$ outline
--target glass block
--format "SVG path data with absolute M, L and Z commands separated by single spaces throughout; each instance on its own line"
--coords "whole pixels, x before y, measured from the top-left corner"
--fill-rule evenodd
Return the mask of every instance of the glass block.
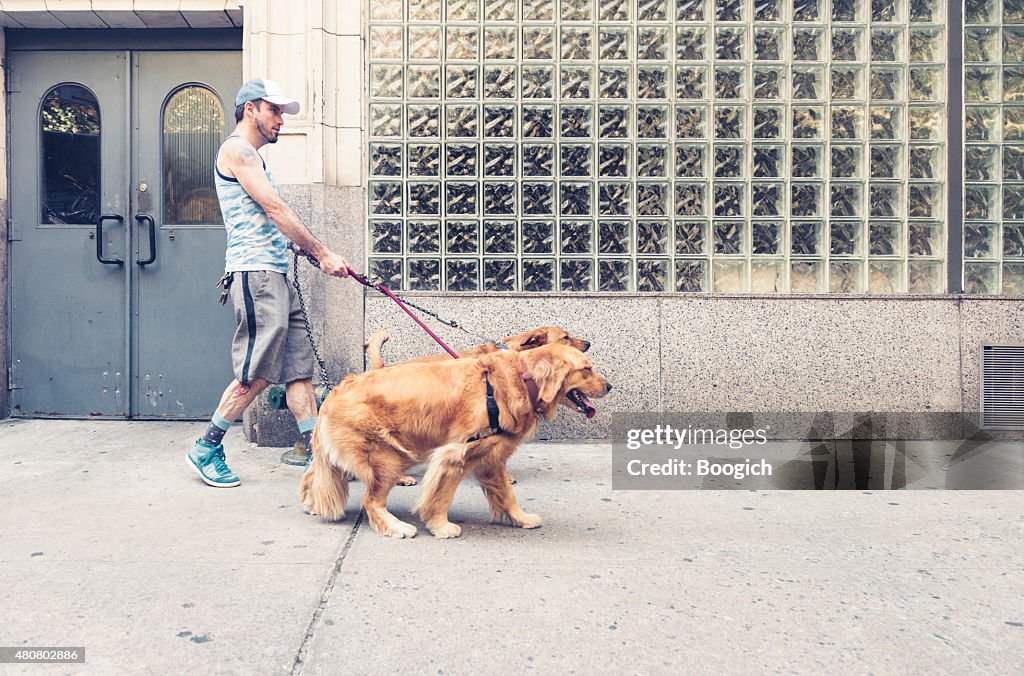
M 715 83 L 714 92 L 715 98 L 722 99 L 734 99 L 743 98 L 745 94 L 745 77 L 746 69 L 733 67 L 720 67 L 714 69 Z
M 967 220 L 987 220 L 996 218 L 995 200 L 996 196 L 995 189 L 987 186 L 967 185 L 964 191 L 964 215 Z
M 832 22 L 863 22 L 863 3 L 858 0 L 832 0 L 831 5 L 831 16 Z
M 628 60 L 630 55 L 631 33 L 628 28 L 601 28 L 598 32 L 598 56 L 600 60 L 623 61 Z
M 834 261 L 829 262 L 829 292 L 834 293 L 864 293 L 863 264 L 859 261 Z
M 599 154 L 598 175 L 602 177 L 624 177 L 628 175 L 628 170 L 629 146 L 621 145 L 602 144 L 599 149 Z
M 834 178 L 858 178 L 862 175 L 863 157 L 863 146 L 847 146 L 833 145 L 831 149 L 831 176 Z
M 603 254 L 630 254 L 630 225 L 628 221 L 608 221 L 604 220 L 598 223 L 598 253 Z
M 475 28 L 451 26 L 446 29 L 446 55 L 448 60 L 467 60 L 476 61 L 478 57 L 479 29 Z
M 383 215 L 398 215 L 402 213 L 402 184 L 395 182 L 370 182 L 369 187 L 370 198 L 369 207 L 370 214 Z
M 746 28 L 737 27 L 735 28 L 720 28 L 715 31 L 715 61 L 737 61 L 744 60 L 746 56 L 745 44 L 746 40 Z
M 431 183 L 409 182 L 409 197 L 408 210 L 410 214 L 423 215 L 438 215 L 440 207 L 440 184 L 436 183 Z
M 1003 5 L 1003 22 L 1006 24 L 1015 24 L 1024 23 L 1024 7 L 1019 0 L 1004 0 Z
M 561 127 L 561 133 L 562 137 L 579 138 L 590 137 L 592 133 L 593 109 L 588 106 L 572 106 L 560 105 Z
M 964 67 L 964 96 L 966 101 L 974 101 L 981 102 L 999 100 L 999 81 L 997 68 L 979 67 Z
M 441 31 L 439 26 L 410 26 L 409 31 L 409 58 L 416 60 L 436 60 L 441 58 Z
M 523 66 L 521 70 L 521 91 L 523 99 L 553 99 L 553 68 L 548 66 Z
M 824 71 L 822 68 L 794 67 L 792 77 L 792 98 L 799 100 L 818 100 L 822 98 L 825 92 L 824 81 Z
M 565 254 L 584 254 L 591 253 L 593 248 L 592 223 L 588 221 L 562 221 L 560 229 L 560 253 Z
M 1002 173 L 1003 179 L 1017 181 L 1024 180 L 1024 146 L 1014 145 L 1003 146 L 1002 161 Z M 977 147 L 972 146 L 968 146 L 968 167 L 970 164 L 970 151 Z M 976 179 L 978 180 L 989 180 L 987 179 Z
M 553 249 L 553 233 L 554 227 L 552 221 L 524 221 L 522 226 L 523 228 L 522 241 L 523 252 L 527 254 L 539 254 L 552 253 Z
M 515 97 L 516 87 L 516 70 L 514 66 L 485 66 L 484 71 L 484 99 L 509 99 Z
M 637 81 L 637 98 L 642 99 L 663 99 L 668 98 L 668 85 L 670 80 L 669 73 L 669 69 L 664 67 L 638 67 L 636 75 Z
M 833 61 L 865 61 L 863 48 L 864 30 L 844 28 L 842 29 L 833 29 L 831 36 L 831 55 Z
M 516 279 L 516 260 L 498 259 L 500 260 L 484 260 L 484 291 L 514 291 Z
M 783 69 L 775 68 L 755 68 L 753 75 L 753 97 L 756 99 L 780 99 L 784 90 L 784 73 Z
M 373 143 L 369 145 L 370 161 L 370 174 L 376 176 L 399 176 L 401 173 L 402 161 L 402 149 L 401 145 L 395 144 L 379 144 Z
M 1000 293 L 999 275 L 1000 267 L 998 263 L 981 263 L 965 262 L 964 267 L 964 292 L 968 294 L 981 294 L 985 295 L 996 294 Z
M 370 135 L 376 137 L 400 137 L 402 129 L 402 109 L 400 105 L 371 104 L 369 113 L 370 121 Z
M 446 111 L 446 116 L 447 135 L 450 137 L 458 137 L 469 138 L 476 137 L 478 132 L 478 119 L 476 106 L 452 105 L 448 105 Z
M 829 225 L 830 239 L 830 252 L 832 256 L 856 256 L 863 255 L 863 248 L 862 221 L 830 221 Z
M 486 0 L 485 4 L 484 19 L 486 22 L 509 21 L 514 21 L 516 17 L 516 0 Z
M 687 145 L 676 145 L 676 177 L 701 177 L 706 176 L 705 158 L 707 149 L 703 146 Z
M 830 215 L 836 217 L 852 217 L 859 216 L 863 213 L 862 204 L 862 186 L 858 184 L 839 184 L 833 183 L 830 187 Z
M 908 186 L 907 215 L 911 218 L 936 218 L 940 216 L 940 209 L 941 187 L 937 185 L 912 184 Z
M 665 21 L 668 16 L 667 6 L 669 0 L 638 0 L 637 5 L 637 21 L 643 22 L 650 21 Z
M 446 213 L 449 215 L 470 215 L 478 213 L 477 196 L 477 183 L 454 183 L 450 182 L 446 184 Z
M 755 61 L 777 61 L 783 59 L 783 41 L 785 34 L 785 29 L 779 28 L 769 28 L 759 27 L 754 30 L 753 45 L 753 56 Z
M 669 109 L 665 106 L 637 106 L 637 137 L 643 139 L 666 139 L 668 135 L 668 127 Z
M 561 0 L 561 17 L 563 21 L 588 21 L 592 20 L 592 0 Z
M 524 144 L 522 147 L 522 172 L 524 176 L 552 176 L 554 148 L 552 145 L 542 144 Z
M 941 92 L 943 72 L 943 68 L 937 68 L 916 66 L 909 70 L 908 92 L 910 101 L 937 101 L 941 99 Z M 1020 96 L 1024 99 L 1024 71 L 1018 71 L 1020 78 L 1017 84 L 1018 90 L 1022 92 Z M 1006 81 L 1009 83 L 1009 76 Z
M 965 148 L 965 163 L 964 176 L 967 181 L 987 181 L 994 180 L 998 172 L 998 146 L 988 146 L 970 145 Z
M 370 59 L 375 60 L 400 60 L 403 56 L 403 41 L 402 28 L 398 26 L 372 26 L 369 32 L 369 43 Z
M 784 260 L 756 260 L 751 262 L 750 279 L 750 292 L 755 293 L 777 293 L 786 291 L 785 276 L 786 264 Z
M 1016 107 L 1003 107 L 1003 141 L 1019 141 L 1024 140 L 1024 108 Z
M 864 138 L 863 127 L 863 112 L 861 108 L 847 107 L 833 107 L 831 111 L 832 120 L 831 125 L 831 137 L 834 139 L 853 139 Z
M 697 184 L 676 184 L 675 189 L 675 214 L 681 216 L 700 216 L 705 214 L 705 186 Z
M 872 107 L 869 112 L 869 134 L 871 139 L 880 140 L 902 140 L 901 123 L 902 109 L 897 107 Z
M 599 98 L 606 99 L 625 99 L 629 97 L 629 91 L 630 69 L 621 67 L 603 66 L 599 68 Z
M 593 58 L 593 44 L 594 38 L 593 29 L 581 27 L 566 28 L 561 30 L 561 59 L 566 60 L 589 60 Z
M 677 138 L 707 138 L 707 120 L 706 109 L 702 107 L 677 107 L 675 112 L 676 116 L 676 134 Z
M 745 109 L 741 107 L 725 106 L 715 107 L 714 133 L 715 139 L 737 139 L 743 137 Z
M 744 10 L 745 0 L 713 0 L 714 12 L 714 17 L 717 22 L 744 21 Z
M 409 136 L 416 138 L 438 138 L 440 134 L 440 107 L 435 105 L 409 105 L 408 110 L 409 116 L 408 125 Z
M 998 224 L 992 223 L 967 223 L 964 227 L 964 256 L 968 258 L 993 258 L 997 251 L 996 240 L 998 233 Z
M 667 215 L 666 204 L 668 189 L 667 185 L 661 184 L 639 183 L 636 187 L 637 216 L 663 216 Z
M 757 22 L 769 22 L 780 21 L 782 16 L 781 11 L 782 0 L 754 0 L 753 5 L 753 20 Z
M 636 153 L 636 176 L 643 178 L 666 178 L 668 175 L 667 164 L 668 166 L 668 147 L 661 145 L 650 145 L 642 144 L 637 146 Z
M 783 208 L 782 204 L 783 194 L 783 186 L 780 184 L 754 184 L 751 189 L 751 211 L 753 216 L 778 216 L 783 215 Z
M 899 69 L 872 68 L 870 79 L 870 99 L 880 101 L 893 101 L 902 99 L 903 83 L 903 71 Z
M 790 291 L 794 293 L 820 293 L 825 291 L 825 267 L 823 261 L 790 261 Z
M 553 213 L 554 188 L 553 184 L 547 183 L 523 183 L 522 188 L 523 214 L 548 215 Z
M 1003 102 L 1019 102 L 1024 101 L 1024 67 L 1003 68 Z
M 997 141 L 999 137 L 999 110 L 995 108 L 968 106 L 965 109 L 965 139 L 969 141 Z
M 666 290 L 668 278 L 668 260 L 637 260 L 637 291 L 642 292 L 661 292 Z
M 910 160 L 909 175 L 911 179 L 930 179 L 940 177 L 941 151 L 939 147 L 916 146 L 910 148 Z
M 703 61 L 707 58 L 706 43 L 707 36 L 706 29 L 702 28 L 687 26 L 681 26 L 677 28 L 676 39 L 676 59 L 679 61 Z
M 1002 192 L 1002 211 L 1004 219 L 1020 220 L 1024 218 L 1024 186 L 1018 185 L 1004 185 Z
M 564 176 L 591 176 L 593 171 L 592 164 L 593 147 L 588 145 L 562 145 L 560 149 L 561 163 L 561 174 Z
M 707 69 L 702 67 L 685 67 L 679 66 L 676 72 L 676 96 L 680 99 L 703 99 L 706 97 L 707 85 Z
M 598 134 L 600 138 L 627 138 L 629 131 L 629 108 L 624 106 L 603 106 L 599 106 L 599 115 Z
M 370 224 L 371 251 L 374 253 L 399 253 L 401 250 L 401 221 L 383 221 L 373 220 Z
M 518 34 L 515 28 L 503 28 L 489 27 L 484 29 L 484 59 L 489 60 L 512 60 L 516 58 L 516 48 L 518 41 Z
M 555 15 L 554 10 L 554 4 L 555 0 L 522 0 L 522 17 L 524 21 L 552 21 Z
M 869 173 L 871 178 L 890 179 L 902 178 L 901 146 L 883 145 L 871 145 L 870 150 L 870 158 Z M 913 148 L 911 152 L 913 153 L 918 148 Z M 922 175 L 916 178 L 924 178 Z
M 580 66 L 561 66 L 561 84 L 560 91 L 562 99 L 588 99 L 592 97 L 592 88 L 593 72 L 590 67 Z
M 902 292 L 905 284 L 906 273 L 904 271 L 904 264 L 900 261 L 871 261 L 868 266 L 868 293 L 877 294 L 894 294 Z
M 657 60 L 661 61 L 666 60 L 668 53 L 668 27 L 638 27 L 637 32 L 637 59 L 641 61 Z
M 895 30 L 873 29 L 870 36 L 871 48 L 870 60 L 873 62 L 894 62 L 902 59 L 902 30 Z
M 908 293 L 925 294 L 932 294 L 941 293 L 943 289 L 943 280 L 944 268 L 942 262 L 909 261 L 908 265 L 907 288 Z
M 790 210 L 792 216 L 814 216 L 823 212 L 821 201 L 821 186 L 817 184 L 793 184 L 791 188 L 791 195 Z
M 697 255 L 706 253 L 706 223 L 702 222 L 682 221 L 676 221 L 675 226 L 675 250 L 676 254 L 685 255 Z
M 560 287 L 562 291 L 588 291 L 592 290 L 593 273 L 593 261 L 585 260 L 562 259 L 560 263 Z
M 515 145 L 494 144 L 489 143 L 484 146 L 484 175 L 491 177 L 496 176 L 511 177 L 515 175 Z
M 646 221 L 642 220 L 637 222 L 636 229 L 636 250 L 637 254 L 658 255 L 668 253 L 668 223 L 664 221 Z
M 1002 294 L 1016 296 L 1024 295 L 1024 264 L 1018 263 L 1004 263 L 1002 267 Z
M 964 57 L 966 63 L 998 63 L 1000 54 L 999 47 L 999 32 L 998 28 L 969 27 L 964 30 Z
M 598 187 L 598 215 L 603 216 L 630 216 L 630 185 L 626 183 L 601 183 Z
M 445 251 L 450 254 L 472 254 L 477 253 L 479 240 L 478 233 L 478 224 L 474 221 L 448 221 L 446 224 Z
M 901 255 L 903 249 L 902 245 L 901 226 L 899 222 L 878 221 L 872 220 L 869 224 L 869 255 L 874 256 L 896 256 Z
M 408 16 L 410 21 L 438 21 L 441 19 L 440 0 L 409 0 L 409 14 Z M 371 9 L 371 15 L 376 8 L 379 4 L 375 4 Z
M 782 175 L 784 164 L 785 148 L 778 146 L 773 146 L 755 145 L 752 150 L 752 175 L 756 178 L 765 178 L 778 177 Z
M 474 144 L 446 144 L 445 149 L 445 154 L 446 176 L 477 176 L 477 146 Z
M 807 107 L 793 106 L 792 110 L 793 122 L 792 137 L 796 139 L 817 139 L 822 137 L 822 130 L 823 110 L 819 107 Z
M 1004 258 L 1024 258 L 1024 225 L 1011 223 L 1003 223 L 1002 252 Z
M 527 138 L 550 138 L 554 135 L 553 108 L 549 106 L 530 106 L 524 105 L 522 109 L 522 135 Z
M 783 253 L 783 233 L 784 223 L 773 221 L 769 222 L 752 222 L 752 255 L 779 255 Z
M 803 29 L 795 28 L 793 31 L 793 44 L 792 55 L 794 61 L 818 61 L 824 59 L 826 53 L 822 45 L 824 35 L 824 31 L 820 29 Z
M 474 291 L 479 290 L 479 261 L 471 259 L 449 259 L 445 261 L 446 275 L 446 291 Z
M 629 15 L 630 4 L 629 0 L 598 0 L 598 22 L 625 22 L 629 20 Z
M 515 187 L 514 183 L 491 183 L 489 182 L 484 184 L 483 192 L 484 202 L 484 214 L 489 215 L 514 215 L 516 202 Z
M 677 0 L 676 5 L 676 16 L 678 21 L 691 21 L 695 22 L 704 21 L 706 15 L 704 7 L 706 0 Z
M 911 222 L 908 226 L 908 255 L 915 257 L 930 257 L 942 255 L 944 245 L 943 240 L 944 235 L 942 226 L 935 224 L 926 224 Z
M 782 138 L 785 115 L 785 107 L 770 107 L 760 106 L 754 109 L 753 130 L 753 138 L 758 139 L 767 139 Z
M 862 81 L 864 70 L 858 67 L 851 67 L 842 66 L 831 68 L 831 95 L 832 99 L 863 99 L 864 97 Z
M 589 184 L 584 184 L 562 183 L 560 187 L 560 208 L 559 212 L 563 215 L 590 215 L 593 208 L 592 201 L 592 186 Z
M 516 250 L 516 223 L 512 221 L 484 221 L 484 254 L 514 254 Z
M 527 26 L 522 29 L 523 40 L 522 51 L 522 58 L 526 60 L 549 60 L 553 58 L 555 37 L 553 28 L 546 26 L 541 27 Z
M 390 21 L 402 19 L 402 0 L 383 0 L 380 2 L 376 3 L 371 7 L 370 16 L 371 20 L 378 21 Z
M 598 291 L 607 292 L 620 292 L 629 290 L 630 274 L 630 262 L 627 260 L 600 260 L 598 263 Z
M 707 275 L 707 262 L 704 260 L 691 260 L 684 259 L 675 261 L 675 290 L 678 292 L 699 292 L 707 290 L 708 286 Z
M 821 176 L 821 164 L 823 148 L 819 146 L 803 146 L 793 145 L 791 151 L 791 175 L 796 178 L 812 178 Z
M 439 66 L 416 65 L 406 66 L 408 93 L 409 98 L 431 98 L 435 99 L 440 97 L 440 84 L 441 70 Z
M 713 291 L 721 293 L 741 293 L 747 291 L 747 261 L 743 260 L 714 259 L 712 265 Z
M 713 224 L 713 234 L 714 254 L 719 255 L 739 255 L 744 253 L 744 233 L 747 225 L 741 221 L 720 221 L 716 220 Z
M 523 278 L 522 287 L 524 291 L 537 292 L 552 291 L 554 288 L 554 260 L 523 260 Z
M 823 244 L 823 224 L 816 221 L 793 221 L 791 225 L 791 254 L 799 256 L 812 256 L 821 255 L 824 249 Z
M 448 98 L 456 99 L 463 98 L 475 98 L 477 94 L 477 69 L 474 67 L 462 66 L 446 66 L 446 94 Z
M 901 185 L 897 184 L 872 184 L 869 189 L 869 216 L 882 218 L 902 216 Z
M 370 70 L 370 93 L 373 98 L 401 98 L 403 93 L 403 76 L 402 67 L 398 65 L 373 65 Z
M 446 0 L 446 16 L 449 21 L 478 21 L 479 0 Z
M 717 178 L 738 178 L 743 176 L 744 172 L 744 154 L 745 148 L 742 146 L 716 146 L 714 152 L 714 176 Z
M 937 108 L 911 107 L 908 111 L 908 120 L 911 140 L 922 140 L 943 141 L 944 139 L 941 123 L 942 115 L 941 109 Z
M 898 20 L 898 4 L 897 0 L 871 0 L 871 22 L 892 22 Z
M 440 252 L 440 221 L 408 221 L 407 227 L 409 252 L 414 254 L 435 253 Z
M 944 58 L 944 53 L 941 29 L 910 29 L 908 44 L 908 51 L 909 61 L 913 63 L 926 62 L 941 62 Z
M 793 0 L 792 8 L 793 14 L 793 20 L 799 22 L 816 22 L 822 19 L 819 9 L 818 0 Z
M 393 259 L 370 257 L 370 274 L 368 275 L 371 281 L 376 284 L 382 284 L 386 287 L 394 289 L 401 288 L 402 284 L 402 259 Z

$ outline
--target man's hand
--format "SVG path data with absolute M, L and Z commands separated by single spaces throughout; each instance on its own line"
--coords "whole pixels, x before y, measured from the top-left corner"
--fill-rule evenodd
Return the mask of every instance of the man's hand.
M 349 265 L 345 259 L 331 251 L 327 250 L 319 257 L 320 267 L 321 271 L 329 275 L 344 278 L 348 276 Z

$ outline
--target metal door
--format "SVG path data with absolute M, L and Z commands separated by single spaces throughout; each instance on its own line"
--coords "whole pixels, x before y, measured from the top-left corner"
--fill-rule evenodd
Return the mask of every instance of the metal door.
M 11 85 L 11 360 L 12 414 L 31 417 L 202 418 L 210 415 L 223 388 L 231 380 L 229 346 L 233 325 L 232 311 L 217 304 L 213 285 L 223 267 L 224 235 L 214 197 L 211 210 L 212 158 L 185 157 L 189 151 L 208 154 L 233 125 L 233 94 L 240 81 L 241 65 L 239 52 L 11 52 Z M 199 116 L 218 110 L 217 128 Z M 177 95 L 177 118 L 168 121 L 166 113 Z

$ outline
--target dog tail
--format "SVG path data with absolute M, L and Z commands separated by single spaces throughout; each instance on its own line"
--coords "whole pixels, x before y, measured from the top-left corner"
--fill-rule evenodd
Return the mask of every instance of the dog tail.
M 382 357 L 382 351 L 383 345 L 389 340 L 389 334 L 384 331 L 378 331 L 373 334 L 364 346 L 369 365 L 369 369 L 377 369 L 385 367 Z
M 337 521 L 343 518 L 348 497 L 349 481 L 346 473 L 334 465 L 330 458 L 335 456 L 325 429 L 325 425 L 322 418 L 318 422 L 311 437 L 311 442 L 313 449 L 313 461 L 303 476 L 300 487 L 300 500 L 306 512 L 330 521 Z

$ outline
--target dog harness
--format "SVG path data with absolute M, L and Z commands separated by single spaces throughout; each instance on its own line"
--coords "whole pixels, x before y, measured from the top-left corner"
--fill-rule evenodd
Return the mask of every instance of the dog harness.
M 488 374 L 485 370 L 485 389 L 486 405 L 488 416 L 488 429 L 473 436 L 467 442 L 477 441 L 503 432 L 499 422 L 500 409 L 496 400 L 494 388 L 490 382 Z M 531 373 L 523 371 L 521 375 L 534 411 L 538 413 L 544 412 L 538 401 L 538 387 Z

